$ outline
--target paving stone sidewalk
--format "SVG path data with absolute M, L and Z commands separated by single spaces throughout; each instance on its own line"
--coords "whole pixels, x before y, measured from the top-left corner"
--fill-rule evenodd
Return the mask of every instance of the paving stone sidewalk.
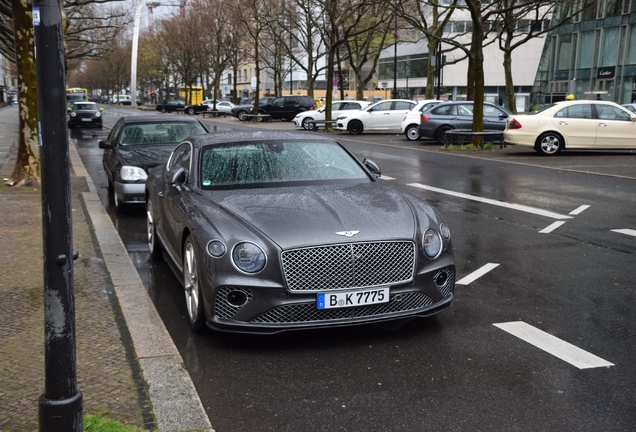
M 39 189 L 22 189 L 18 191 L 0 186 L 0 326 L 0 431 L 35 431 L 38 425 L 38 399 L 44 390 L 44 335 L 42 231 L 41 195 Z M 82 195 L 89 190 L 86 179 L 71 174 L 73 233 L 73 246 L 81 254 L 74 266 L 74 283 L 76 303 L 78 388 L 84 393 L 84 413 L 100 414 L 142 429 L 157 429 L 149 397 L 121 310 L 96 243 Z M 0 108 L 0 179 L 8 178 L 13 170 L 17 145 L 17 125 L 18 107 Z

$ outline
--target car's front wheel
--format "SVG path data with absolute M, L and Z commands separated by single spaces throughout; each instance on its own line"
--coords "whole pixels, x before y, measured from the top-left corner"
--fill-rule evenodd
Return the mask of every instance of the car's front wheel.
M 405 132 L 405 136 L 408 140 L 412 141 L 416 141 L 420 138 L 419 129 L 419 125 L 410 125 L 406 128 Z
M 195 110 L 193 108 L 189 108 L 187 111 L 187 114 L 190 115 L 195 115 Z
M 146 203 L 147 223 L 147 237 L 150 255 L 152 260 L 158 261 L 162 259 L 163 255 L 161 245 L 157 237 L 156 232 L 156 228 L 154 219 L 153 214 L 153 208 L 152 201 L 148 198 Z
M 241 121 L 245 121 L 247 118 L 247 112 L 245 111 L 240 111 L 237 115 L 238 119 Z
M 361 134 L 363 131 L 363 126 L 361 122 L 357 120 L 354 120 L 350 121 L 347 127 L 348 132 L 353 135 Z
M 564 141 L 562 137 L 558 134 L 554 132 L 547 132 L 539 136 L 535 145 L 535 150 L 541 154 L 547 156 L 556 154 L 563 150 L 564 146 Z
M 309 121 L 313 121 L 313 118 L 309 117 L 307 117 L 302 120 L 301 125 L 305 130 L 311 130 L 313 129 L 313 125 L 309 123 Z
M 165 113 L 164 114 L 167 112 L 166 108 L 161 108 L 161 113 Z
M 192 236 L 188 236 L 186 240 L 183 255 L 183 273 L 186 303 L 190 326 L 195 332 L 199 332 L 203 330 L 205 322 L 205 316 L 203 306 L 200 282 L 198 274 L 198 266 Z

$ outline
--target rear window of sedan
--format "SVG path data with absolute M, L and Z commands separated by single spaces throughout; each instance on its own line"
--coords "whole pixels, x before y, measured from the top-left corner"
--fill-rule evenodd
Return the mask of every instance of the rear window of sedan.
M 336 143 L 312 142 L 270 141 L 266 142 L 256 142 L 236 143 L 229 145 L 214 145 L 203 149 L 201 159 L 201 187 L 205 189 L 223 189 L 239 187 L 270 187 L 277 183 L 310 182 L 326 183 L 348 181 L 355 183 L 371 181 L 368 175 L 352 157 Z
M 203 134 L 207 131 L 198 123 L 192 122 L 182 123 L 174 122 L 163 123 L 129 124 L 124 127 L 120 143 L 121 146 L 125 146 L 149 144 L 177 143 L 190 136 Z

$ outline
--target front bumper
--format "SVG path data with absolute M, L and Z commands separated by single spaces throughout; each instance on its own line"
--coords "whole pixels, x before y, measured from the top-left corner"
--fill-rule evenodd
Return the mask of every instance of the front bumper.
M 125 204 L 141 203 L 145 203 L 145 182 L 131 183 L 122 183 L 116 181 L 114 184 L 114 190 L 120 203 Z
M 413 281 L 397 286 L 390 286 L 390 301 L 385 303 L 345 308 L 325 309 L 317 309 L 317 293 L 313 292 L 304 293 L 292 292 L 282 287 L 221 286 L 205 298 L 207 317 L 207 325 L 214 330 L 230 332 L 269 334 L 292 330 L 357 325 L 434 315 L 448 308 L 454 298 L 455 266 L 447 262 L 445 266 L 436 268 L 417 275 Z M 243 295 L 246 302 L 238 307 L 231 302 L 232 296 Z

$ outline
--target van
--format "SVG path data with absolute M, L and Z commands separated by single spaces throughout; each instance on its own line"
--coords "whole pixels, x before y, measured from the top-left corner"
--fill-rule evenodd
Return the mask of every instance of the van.
M 122 105 L 131 105 L 131 99 L 130 95 L 114 95 L 112 99 L 112 103 Z

